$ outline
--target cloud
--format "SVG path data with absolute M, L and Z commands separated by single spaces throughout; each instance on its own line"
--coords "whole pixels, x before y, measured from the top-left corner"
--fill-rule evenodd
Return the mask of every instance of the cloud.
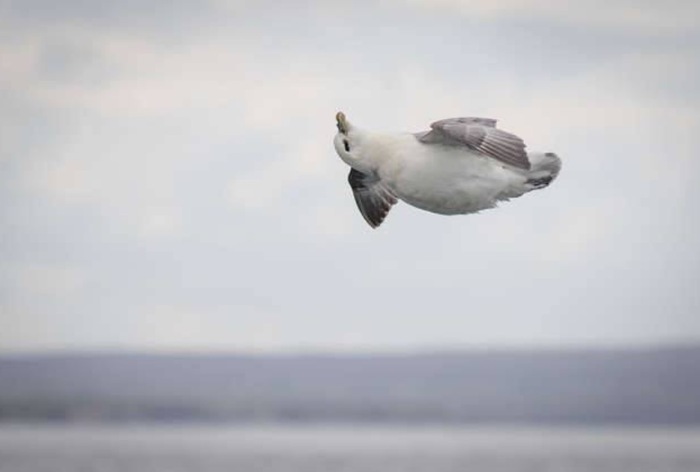
M 64 299 L 75 297 L 86 287 L 86 275 L 80 268 L 56 265 L 42 264 L 33 264 L 19 265 L 15 264 L 4 269 L 5 275 L 11 282 L 16 293 L 22 293 L 32 296 L 46 297 Z
M 524 343 L 653 338 L 662 320 L 681 319 L 665 332 L 698 332 L 697 321 L 680 315 L 698 304 L 680 290 L 698 271 L 693 187 L 698 168 L 695 134 L 699 124 L 697 82 L 700 69 L 685 17 L 675 33 L 666 25 L 679 14 L 672 8 L 659 12 L 659 26 L 650 24 L 655 5 L 627 18 L 628 4 L 546 6 L 541 2 L 507 2 L 507 10 L 495 4 L 444 2 L 437 6 L 332 4 L 306 10 L 217 4 L 189 22 L 183 12 L 159 20 L 159 7 L 148 7 L 145 20 L 116 6 L 103 14 L 77 5 L 38 12 L 35 4 L 0 20 L 10 34 L 0 47 L 4 72 L 0 78 L 1 219 L 7 231 L 0 252 L 13 272 L 2 275 L 2 324 L 9 327 L 1 346 L 97 346 L 267 349 L 313 347 L 415 346 L 428 343 Z M 531 150 L 557 151 L 565 162 L 562 175 L 549 189 L 522 197 L 483 214 L 448 218 L 397 205 L 380 231 L 369 230 L 357 211 L 346 180 L 348 170 L 333 151 L 334 113 L 342 109 L 356 125 L 385 131 L 416 131 L 445 116 L 478 115 L 499 117 L 499 126 L 523 136 Z M 673 301 L 673 317 L 662 306 Z
M 465 0 L 409 0 L 408 3 L 428 9 L 446 9 L 483 21 L 512 20 L 510 21 L 539 20 L 585 27 L 593 27 L 611 29 L 621 29 L 625 31 L 649 34 L 674 34 L 693 31 L 694 27 L 693 17 L 699 12 L 696 2 L 685 0 L 678 0 L 662 4 L 655 2 L 642 2 L 627 0 L 604 1 L 600 0 L 584 2 L 577 0 L 568 0 L 553 2 L 546 0 L 508 0 L 496 2 L 489 2 Z
M 240 351 L 265 350 L 285 342 L 284 336 L 269 315 L 254 307 L 240 306 L 223 307 L 189 306 L 165 304 L 137 307 L 138 315 L 131 317 L 121 348 L 137 347 L 144 344 L 160 350 L 217 350 Z
M 0 318 L 3 322 L 3 328 L 0 332 L 0 352 L 31 351 L 35 349 L 50 349 L 52 343 L 55 343 L 57 338 L 57 332 L 51 328 L 49 323 L 51 318 L 42 313 L 31 312 L 24 310 L 18 309 L 10 303 L 4 302 L 0 304 Z
M 229 105 L 231 92 L 236 90 L 236 81 L 229 78 L 240 74 L 236 55 L 221 49 L 193 46 L 174 51 L 170 48 L 160 46 L 152 42 L 120 35 L 94 34 L 90 31 L 71 31 L 43 35 L 43 41 L 35 47 L 26 47 L 21 54 L 15 54 L 11 73 L 6 85 L 35 102 L 59 108 L 84 109 L 109 114 L 117 113 L 123 116 L 163 115 L 177 110 L 214 108 Z M 64 71 L 68 76 L 60 80 L 50 78 L 45 72 L 46 50 L 53 41 L 59 41 L 72 54 L 81 55 L 73 71 Z M 92 83 L 84 83 L 85 75 L 90 67 L 96 77 Z M 80 52 L 88 38 L 91 45 L 90 49 Z

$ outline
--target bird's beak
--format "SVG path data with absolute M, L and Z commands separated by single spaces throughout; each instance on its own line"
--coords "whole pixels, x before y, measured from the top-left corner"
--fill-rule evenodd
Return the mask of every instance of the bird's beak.
M 346 121 L 346 118 L 343 112 L 338 112 L 336 115 L 337 127 L 340 133 L 345 134 L 347 134 L 347 129 L 348 129 Z

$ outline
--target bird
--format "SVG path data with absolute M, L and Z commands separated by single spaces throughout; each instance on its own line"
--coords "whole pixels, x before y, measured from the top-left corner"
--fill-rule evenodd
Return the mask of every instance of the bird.
M 553 152 L 525 152 L 525 142 L 517 136 L 496 127 L 497 120 L 489 118 L 463 117 L 444 119 L 431 123 L 430 130 L 421 132 L 385 133 L 369 131 L 353 125 L 341 111 L 336 116 L 337 131 L 333 143 L 338 156 L 351 168 L 348 179 L 357 207 L 367 223 L 374 229 L 380 226 L 393 206 L 400 200 L 419 209 L 443 215 L 471 214 L 496 207 L 499 202 L 519 197 L 531 191 L 545 188 L 559 175 L 562 160 Z

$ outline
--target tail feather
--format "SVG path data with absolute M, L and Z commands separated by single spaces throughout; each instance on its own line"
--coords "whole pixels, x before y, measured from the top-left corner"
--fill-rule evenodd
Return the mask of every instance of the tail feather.
M 548 152 L 546 153 L 533 153 L 528 155 L 531 165 L 531 167 L 526 184 L 531 185 L 533 190 L 547 187 L 557 176 L 561 169 L 561 159 L 554 153 Z

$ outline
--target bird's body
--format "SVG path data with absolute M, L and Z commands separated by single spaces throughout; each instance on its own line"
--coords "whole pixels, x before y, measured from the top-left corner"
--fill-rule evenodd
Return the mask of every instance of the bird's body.
M 339 155 L 351 168 L 350 181 L 358 207 L 369 224 L 374 227 L 379 225 L 397 199 L 421 209 L 441 214 L 468 214 L 495 207 L 498 202 L 521 196 L 528 191 L 548 185 L 556 176 L 560 168 L 560 159 L 553 153 L 525 153 L 523 140 L 495 128 L 495 121 L 481 118 L 459 118 L 434 123 L 431 132 L 384 134 L 364 131 L 351 126 L 342 114 L 338 114 L 338 134 L 333 142 Z
M 412 205 L 425 210 L 442 214 L 465 214 L 492 207 L 496 201 L 521 195 L 523 191 L 523 185 L 527 178 L 524 173 L 510 169 L 494 160 L 469 150 L 441 144 L 431 145 L 421 143 L 412 133 L 392 136 L 377 137 L 375 147 L 382 157 L 378 160 L 377 171 L 380 178 L 393 192 L 398 198 Z

